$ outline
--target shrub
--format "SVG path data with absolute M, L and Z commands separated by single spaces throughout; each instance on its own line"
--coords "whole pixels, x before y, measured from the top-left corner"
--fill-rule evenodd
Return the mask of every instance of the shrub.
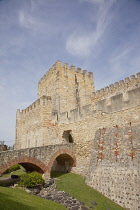
M 20 180 L 18 183 L 19 186 L 32 187 L 36 186 L 37 185 L 42 184 L 46 181 L 42 178 L 42 175 L 37 172 L 31 172 L 33 173 L 29 173 L 21 175 Z
M 9 173 L 11 173 L 13 171 L 19 170 L 21 166 L 18 164 L 16 164 L 12 166 L 5 171 L 4 174 Z

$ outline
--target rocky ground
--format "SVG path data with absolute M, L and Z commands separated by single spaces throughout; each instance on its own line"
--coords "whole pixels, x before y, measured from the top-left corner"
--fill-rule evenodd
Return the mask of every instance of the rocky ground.
M 66 207 L 67 209 L 72 210 L 88 210 L 95 209 L 95 206 L 97 206 L 97 203 L 94 201 L 92 201 L 90 206 L 86 207 L 84 202 L 80 201 L 80 202 L 75 198 L 71 196 L 67 193 L 63 191 L 58 191 L 55 184 L 54 179 L 50 179 L 49 181 L 42 186 L 39 186 L 35 188 L 26 188 L 26 190 L 28 193 L 36 195 L 42 197 L 42 198 L 51 200 L 56 202 Z M 108 209 L 106 210 L 110 210 L 112 209 Z

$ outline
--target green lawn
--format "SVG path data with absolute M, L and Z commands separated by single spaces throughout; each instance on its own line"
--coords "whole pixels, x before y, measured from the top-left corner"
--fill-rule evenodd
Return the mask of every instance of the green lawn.
M 89 206 L 91 206 L 91 201 L 93 201 L 93 200 L 99 205 L 95 206 L 95 209 L 98 210 L 105 210 L 109 209 L 114 210 L 123 210 L 125 209 L 121 207 L 104 196 L 103 195 L 92 188 L 86 185 L 84 180 L 81 176 L 76 174 L 75 174 L 70 173 L 59 176 L 59 179 L 61 180 L 56 180 L 56 182 L 58 190 L 62 190 L 68 193 L 72 196 L 76 198 L 80 201 L 82 201 L 86 204 L 87 208 Z
M 11 172 L 11 173 L 4 174 L 0 177 L 6 177 L 4 178 L 9 177 L 13 174 L 15 175 L 19 175 L 19 176 L 25 173 L 26 173 L 24 168 L 22 166 L 21 169 Z
M 91 201 L 95 201 L 97 204 L 97 206 L 94 206 L 94 210 L 108 210 L 106 209 L 115 210 L 123 210 L 125 209 L 121 207 L 104 196 L 100 193 L 85 184 L 85 180 L 79 175 L 70 173 L 66 174 L 56 173 L 51 173 L 52 177 L 58 177 L 58 180 L 55 181 L 57 186 L 57 189 L 60 190 L 64 191 L 68 193 L 72 196 L 76 198 L 80 201 L 83 201 L 87 207 L 91 206 Z M 20 210 L 24 209 L 29 210 L 33 209 L 36 210 L 61 210 L 66 209 L 66 208 L 52 201 L 47 200 L 33 195 L 31 195 L 20 189 L 16 189 L 4 187 L 0 187 L 0 209 L 7 210 Z
M 31 195 L 20 189 L 1 187 L 0 188 L 0 209 L 3 210 L 66 210 L 66 208 L 52 201 L 48 200 L 32 195 Z

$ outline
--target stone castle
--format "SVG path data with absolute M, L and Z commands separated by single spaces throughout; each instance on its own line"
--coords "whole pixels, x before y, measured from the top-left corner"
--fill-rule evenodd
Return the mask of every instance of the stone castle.
M 38 83 L 38 99 L 23 111 L 17 110 L 16 125 L 16 131 L 15 150 L 27 148 L 69 143 L 70 145 L 76 143 L 76 149 L 75 153 L 76 161 L 76 167 L 71 169 L 74 172 L 86 176 L 86 183 L 100 192 L 120 205 L 129 209 L 134 210 L 140 209 L 140 189 L 139 185 L 140 181 L 140 73 L 131 76 L 113 84 L 95 92 L 93 75 L 92 73 L 73 66 L 69 67 L 67 63 L 63 65 L 60 61 L 57 61 Z

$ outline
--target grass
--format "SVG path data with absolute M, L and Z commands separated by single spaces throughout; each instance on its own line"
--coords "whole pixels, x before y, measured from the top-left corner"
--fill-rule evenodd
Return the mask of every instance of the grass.
M 4 173 L 4 174 L 11 173 L 12 172 L 20 169 L 20 164 L 16 164 L 12 166 L 7 169 Z
M 21 166 L 22 167 L 18 170 L 14 171 L 10 173 L 4 174 L 0 177 L 2 177 L 6 178 L 11 176 L 12 174 L 16 175 L 20 175 L 19 176 L 26 173 L 24 168 Z
M 52 201 L 48 200 L 32 195 L 31 195 L 20 189 L 12 188 L 0 187 L 0 209 L 5 210 L 66 210 L 66 208 Z
M 87 207 L 90 206 L 91 206 L 91 201 L 95 200 L 94 201 L 98 204 L 95 207 L 96 210 L 105 210 L 109 209 L 114 210 L 123 210 L 125 209 L 121 207 L 100 193 L 85 184 L 85 180 L 79 175 L 70 173 L 62 175 L 60 173 L 59 176 L 59 180 L 56 180 L 57 188 L 59 190 L 60 190 L 64 191 L 68 193 L 72 196 L 76 198 L 80 201 L 83 201 Z M 53 176 L 55 176 L 54 174 Z

